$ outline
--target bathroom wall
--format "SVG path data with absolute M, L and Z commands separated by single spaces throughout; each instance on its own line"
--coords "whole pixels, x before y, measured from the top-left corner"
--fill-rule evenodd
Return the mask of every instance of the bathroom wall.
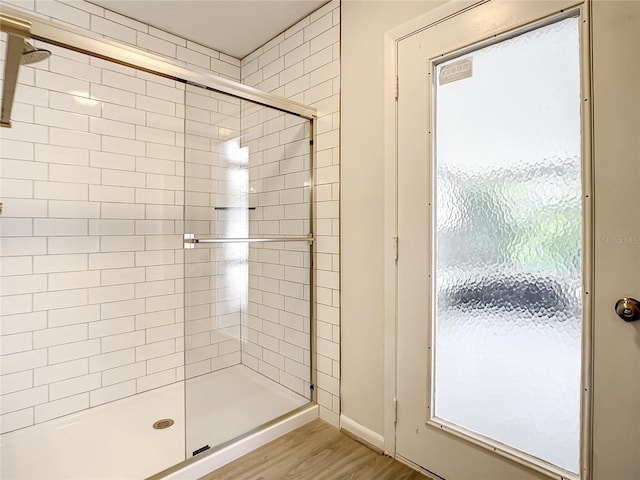
M 385 350 L 384 319 L 385 304 L 384 281 L 385 238 L 384 229 L 385 186 L 384 141 L 384 38 L 385 32 L 425 13 L 443 3 L 439 1 L 343 1 L 342 22 L 342 163 L 341 180 L 342 316 L 343 320 L 342 341 L 343 362 L 342 388 L 343 414 L 366 429 L 382 436 L 384 432 L 384 354 Z
M 321 415 L 326 420 L 338 425 L 340 406 L 340 316 L 339 183 L 340 155 L 339 149 L 340 109 L 340 1 L 333 0 L 270 41 L 243 59 L 241 69 L 243 83 L 318 108 L 316 155 L 314 169 L 315 184 L 314 195 L 316 218 L 316 257 L 314 261 L 315 306 L 317 314 L 317 389 Z M 264 298 L 271 298 L 265 288 L 260 288 L 261 275 L 255 273 L 251 287 L 250 297 L 256 309 L 269 307 Z M 252 350 L 256 359 L 265 361 L 265 354 L 279 353 L 257 342 Z M 263 284 L 272 283 L 265 278 Z M 287 373 L 286 367 L 278 371 Z M 299 267 L 299 262 L 292 267 Z
M 184 88 L 182 84 L 55 47 L 48 47 L 54 52 L 50 60 L 21 69 L 11 129 L 3 129 L 1 154 L 3 215 L 0 221 L 1 319 L 0 424 L 4 433 L 180 380 L 183 375 L 183 272 L 182 225 L 184 170 Z M 17 2 L 5 2 L 34 11 L 47 17 L 238 79 L 240 61 L 84 2 Z M 212 335 L 217 325 L 209 321 L 208 344 L 190 343 L 190 348 L 206 348 L 187 355 L 189 363 L 209 362 L 209 369 L 215 369 L 212 358 L 236 351 L 240 342 Z M 192 160 L 198 147 L 197 138 L 187 135 L 187 158 Z M 221 310 L 211 305 L 223 296 L 208 296 L 209 310 Z M 209 110 L 209 122 L 219 121 Z M 188 123 L 188 132 L 197 125 Z

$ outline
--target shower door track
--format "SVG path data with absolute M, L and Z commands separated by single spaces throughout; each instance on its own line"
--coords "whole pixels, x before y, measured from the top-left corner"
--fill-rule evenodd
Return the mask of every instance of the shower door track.
M 2 104 L 2 126 L 10 127 L 9 115 L 11 111 L 14 93 L 17 80 L 23 41 L 27 38 L 44 41 L 54 45 L 181 82 L 219 92 L 266 106 L 313 121 L 317 118 L 317 109 L 310 107 L 213 74 L 208 71 L 191 66 L 187 67 L 171 60 L 136 48 L 60 25 L 18 9 L 3 7 L 0 16 L 0 31 L 7 33 L 8 37 L 7 54 L 5 60 L 5 77 Z

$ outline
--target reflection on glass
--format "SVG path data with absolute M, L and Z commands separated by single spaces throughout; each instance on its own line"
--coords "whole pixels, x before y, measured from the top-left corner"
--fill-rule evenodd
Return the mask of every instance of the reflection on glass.
M 200 244 L 185 251 L 185 326 L 187 457 L 207 446 L 214 447 L 235 438 L 307 403 L 310 398 L 310 254 L 307 242 L 251 244 L 244 242 Z M 309 149 L 309 122 L 296 116 L 189 85 L 187 91 L 185 158 L 185 231 L 201 238 L 234 239 L 301 236 L 310 232 L 308 183 L 310 166 Z
M 571 18 L 535 30 L 439 65 L 436 79 L 442 79 L 442 70 L 459 60 L 472 59 L 472 76 L 436 85 L 436 115 L 435 326 L 434 415 L 573 472 L 579 472 L 582 244 L 581 193 L 580 87 L 578 19 Z

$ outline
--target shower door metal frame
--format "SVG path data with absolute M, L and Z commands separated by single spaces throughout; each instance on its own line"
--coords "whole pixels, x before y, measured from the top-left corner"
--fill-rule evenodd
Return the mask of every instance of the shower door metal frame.
M 242 84 L 238 82 L 218 76 L 197 67 L 187 67 L 171 60 L 151 53 L 110 40 L 95 36 L 64 26 L 56 24 L 25 12 L 3 6 L 0 16 L 0 31 L 7 33 L 9 37 L 30 38 L 43 41 L 57 46 L 174 80 L 223 93 L 305 118 L 313 122 L 317 117 L 317 109 Z M 7 63 L 19 62 L 19 57 L 6 59 Z
M 310 364 L 311 404 L 317 404 L 316 341 L 316 308 L 314 296 L 316 252 L 314 246 L 315 219 L 314 214 L 314 162 L 316 151 L 316 131 L 317 109 L 216 75 L 208 71 L 194 67 L 187 67 L 175 61 L 126 45 L 72 28 L 54 23 L 24 11 L 3 6 L 0 16 L 0 30 L 8 35 L 2 103 L 2 126 L 11 128 L 10 116 L 18 75 L 24 40 L 29 38 L 46 42 L 53 45 L 190 85 L 221 93 L 300 117 L 310 121 L 309 139 L 309 231 L 306 237 L 226 239 L 185 239 L 185 247 L 194 248 L 196 243 L 262 242 L 289 241 L 308 242 L 311 259 L 309 270 L 310 298 Z M 307 406 L 302 406 L 231 441 L 236 441 L 304 410 Z M 149 478 L 159 478 L 203 458 L 203 455 L 186 460 Z M 220 447 L 209 450 L 205 457 L 228 445 L 224 444 Z

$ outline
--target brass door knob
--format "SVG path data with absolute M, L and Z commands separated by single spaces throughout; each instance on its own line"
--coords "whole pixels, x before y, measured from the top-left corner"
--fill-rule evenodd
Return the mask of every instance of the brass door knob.
M 633 298 L 622 298 L 617 301 L 615 305 L 615 310 L 619 317 L 628 322 L 640 320 L 640 302 Z

